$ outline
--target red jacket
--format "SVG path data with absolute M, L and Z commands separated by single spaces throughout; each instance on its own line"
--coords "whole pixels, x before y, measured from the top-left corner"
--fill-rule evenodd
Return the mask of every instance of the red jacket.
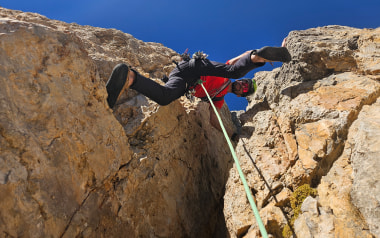
M 228 86 L 224 88 L 221 92 L 216 95 L 213 95 L 216 93 L 222 88 L 225 83 L 229 81 L 229 79 L 215 76 L 201 76 L 201 80 L 205 82 L 203 84 L 211 98 L 214 97 L 213 104 L 219 109 L 221 109 L 224 103 L 224 97 L 228 92 Z M 194 95 L 195 96 L 199 98 L 205 98 L 207 97 L 201 85 L 196 85 L 195 90 L 196 91 Z M 226 63 L 229 64 L 229 62 Z

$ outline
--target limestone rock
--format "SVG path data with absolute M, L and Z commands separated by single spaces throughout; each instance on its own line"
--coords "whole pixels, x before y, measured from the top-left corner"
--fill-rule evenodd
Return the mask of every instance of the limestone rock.
M 103 200 L 98 191 L 114 173 L 118 171 L 120 164 L 128 163 L 131 158 L 131 149 L 125 147 L 128 141 L 121 126 L 114 118 L 105 101 L 106 96 L 104 84 L 96 73 L 96 67 L 77 37 L 44 26 L 11 19 L 1 18 L 0 77 L 2 86 L 0 96 L 1 105 L 0 130 L 1 157 L 0 182 L 1 211 L 0 215 L 2 235 L 31 237 L 58 236 L 64 234 L 75 215 L 89 199 Z M 87 224 L 95 222 L 104 211 L 88 212 L 92 219 L 82 220 Z
M 373 147 L 377 151 L 376 145 L 379 129 L 378 117 L 379 103 L 378 99 L 376 103 L 369 106 L 364 106 L 357 119 L 350 128 L 347 141 L 343 153 L 336 161 L 327 175 L 323 177 L 318 187 L 319 215 L 313 217 L 313 221 L 308 214 L 307 208 L 295 223 L 297 234 L 309 233 L 314 237 L 328 237 L 330 236 L 347 237 L 379 237 L 377 226 L 379 217 L 377 213 L 376 198 L 377 194 L 376 185 L 379 181 L 378 174 L 376 168 L 378 163 L 370 157 L 374 155 Z M 365 169 L 365 179 L 358 174 L 363 173 L 363 164 Z M 362 161 L 360 164 L 353 162 L 358 159 Z M 365 182 L 359 187 L 354 184 Z M 366 184 L 374 184 L 374 187 L 370 187 Z M 306 220 L 308 225 L 302 227 Z M 371 162 L 371 166 L 364 165 Z M 365 220 L 360 219 L 363 215 Z M 318 229 L 311 229 L 318 226 Z M 372 203 L 376 205 L 371 207 Z
M 349 138 L 350 141 L 353 145 L 351 158 L 353 170 L 353 184 L 351 192 L 352 202 L 359 210 L 366 220 L 371 233 L 380 236 L 380 176 L 378 171 L 380 170 L 379 156 L 380 152 L 380 99 L 378 99 L 376 103 L 370 106 L 365 106 L 361 112 L 357 121 L 355 121 L 352 127 L 353 132 Z
M 105 84 L 114 65 L 121 62 L 128 63 L 142 74 L 157 81 L 174 67 L 172 60 L 178 57 L 177 53 L 159 43 L 143 42 L 126 33 L 113 29 L 105 29 L 52 20 L 38 14 L 16 11 L 0 8 L 0 102 L 0 235 L 8 237 L 260 237 L 260 233 L 226 143 L 220 132 L 210 125 L 208 104 L 198 101 L 194 103 L 182 98 L 164 107 L 159 106 L 137 92 L 130 90 L 122 96 L 113 111 L 107 106 Z M 359 29 L 341 26 L 327 26 L 289 33 L 287 44 L 294 60 L 268 72 L 256 72 L 258 87 L 256 94 L 248 98 L 249 104 L 245 113 L 237 113 L 242 133 L 236 152 L 262 218 L 270 237 L 282 237 L 284 227 L 294 221 L 294 235 L 298 237 L 379 237 L 379 168 L 380 62 L 380 29 Z M 318 196 L 304 200 L 299 216 L 295 217 L 289 201 L 294 190 L 306 183 L 317 189 Z M 222 116 L 226 125 L 233 126 L 228 106 L 223 106 Z
M 318 189 L 319 195 L 314 202 L 312 211 L 306 209 L 295 222 L 295 230 L 297 237 L 353 237 L 363 237 L 378 236 L 377 231 L 379 222 L 377 190 L 379 178 L 376 173 L 378 162 L 372 158 L 379 157 L 376 127 L 379 114 L 374 103 L 380 95 L 379 71 L 380 59 L 380 50 L 379 37 L 380 29 L 360 29 L 338 26 L 328 26 L 289 33 L 287 46 L 292 55 L 292 61 L 270 72 L 259 72 L 255 74 L 258 85 L 257 93 L 249 98 L 249 104 L 246 112 L 240 116 L 244 137 L 236 148 L 245 174 L 261 211 L 266 210 L 275 196 L 277 200 L 285 201 L 298 186 L 308 184 Z M 243 237 L 236 232 L 244 228 L 240 221 L 252 216 L 252 212 L 248 212 L 240 203 L 248 203 L 236 177 L 235 166 L 230 172 L 225 199 L 224 211 L 231 237 Z M 257 222 L 251 219 L 244 223 L 245 235 L 258 234 Z M 288 202 L 277 202 L 286 217 L 290 220 L 294 214 Z M 357 122 L 358 116 L 372 122 L 368 129 L 351 129 Z M 277 219 L 273 226 L 266 223 L 267 230 L 275 232 L 287 224 L 284 219 Z M 356 169 L 350 169 L 351 153 L 356 156 Z M 372 190 L 371 196 L 363 195 Z M 352 142 L 348 142 L 349 138 L 357 138 Z M 260 170 L 262 177 L 256 170 L 255 165 Z M 250 153 L 252 158 L 248 158 L 246 151 Z M 273 190 L 271 196 L 268 186 Z M 354 148 L 361 152 L 354 153 Z
M 174 67 L 171 60 L 179 54 L 157 43 L 144 43 L 130 35 L 114 29 L 104 29 L 55 21 L 34 13 L 26 13 L 0 8 L 0 80 L 3 85 L 0 89 L 0 146 L 0 236 L 19 237 L 195 237 L 227 236 L 223 217 L 221 203 L 231 161 L 230 153 L 222 136 L 210 125 L 208 105 L 204 103 L 192 103 L 185 99 L 178 100 L 165 107 L 161 107 L 132 90 L 122 97 L 114 111 L 108 108 L 105 84 L 112 69 L 117 63 L 126 62 L 143 74 L 157 80 Z M 232 125 L 228 108 L 223 107 L 226 123 Z

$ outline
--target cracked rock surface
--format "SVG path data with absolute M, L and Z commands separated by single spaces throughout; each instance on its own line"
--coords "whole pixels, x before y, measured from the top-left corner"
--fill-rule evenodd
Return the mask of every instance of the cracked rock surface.
M 28 13 L 0 8 L 0 175 L 0 237 L 259 237 L 258 229 L 227 145 L 221 133 L 210 125 L 208 104 L 199 101 L 191 102 L 184 97 L 163 108 L 131 89 L 122 96 L 113 111 L 107 105 L 105 83 L 114 66 L 122 62 L 130 64 L 143 75 L 158 80 L 175 66 L 172 62 L 179 54 L 159 43 L 143 42 L 126 33 L 113 29 L 105 29 L 52 20 L 38 14 Z M 379 161 L 380 109 L 380 29 L 361 29 L 339 26 L 327 26 L 289 33 L 287 44 L 293 60 L 270 72 L 260 72 L 255 75 L 258 85 L 258 92 L 250 98 L 246 112 L 233 113 L 241 124 L 242 138 L 236 146 L 238 156 L 268 233 L 274 237 L 282 237 L 282 230 L 293 213 L 288 202 L 292 194 L 300 185 L 308 184 L 319 192 L 316 197 L 308 197 L 302 205 L 301 213 L 293 224 L 296 237 L 380 237 Z M 226 125 L 233 126 L 229 109 L 225 105 L 222 110 L 222 117 Z M 260 169 L 261 176 L 252 163 Z
M 380 179 L 378 171 L 380 154 L 379 136 L 380 128 L 379 120 L 380 72 L 380 29 L 361 29 L 339 26 L 327 26 L 307 30 L 290 32 L 287 39 L 287 46 L 294 60 L 270 72 L 259 72 L 254 75 L 259 85 L 257 93 L 250 98 L 246 113 L 240 114 L 243 135 L 236 149 L 249 183 L 256 199 L 261 216 L 269 234 L 275 237 L 282 237 L 282 230 L 293 215 L 289 202 L 292 192 L 302 185 L 307 184 L 317 189 L 318 194 L 313 203 L 314 207 L 306 206 L 294 223 L 295 237 L 380 237 L 379 229 L 380 207 L 379 193 Z M 228 229 L 231 237 L 255 237 L 259 234 L 257 224 L 251 211 L 234 167 L 230 172 L 226 190 L 224 212 Z M 271 195 L 265 181 L 269 184 L 278 202 Z M 252 160 L 246 155 L 244 146 L 250 152 Z M 260 176 L 252 161 L 261 171 L 264 177 Z
M 28 13 L 0 8 L 0 80 L 3 85 L 0 89 L 0 237 L 186 237 L 225 236 L 227 231 L 222 211 L 224 188 L 232 161 L 225 141 L 209 123 L 208 105 L 204 103 L 192 103 L 184 98 L 162 108 L 131 89 L 122 96 L 113 111 L 107 105 L 105 83 L 114 66 L 121 62 L 130 64 L 143 75 L 157 80 L 176 66 L 171 62 L 179 54 L 157 43 L 146 43 L 118 30 L 81 26 L 48 19 L 38 14 Z M 232 124 L 229 111 L 226 106 L 223 110 L 226 123 Z

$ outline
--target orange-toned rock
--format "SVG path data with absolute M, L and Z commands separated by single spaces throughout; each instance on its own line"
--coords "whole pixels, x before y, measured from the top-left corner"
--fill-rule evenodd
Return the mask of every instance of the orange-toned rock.
M 170 61 L 179 54 L 157 43 L 145 43 L 114 29 L 104 29 L 55 21 L 37 14 L 9 10 L 0 8 L 0 80 L 3 85 L 0 89 L 0 236 L 23 237 L 153 237 L 208 237 L 226 234 L 226 229 L 218 229 L 224 222 L 221 204 L 231 159 L 225 140 L 210 124 L 208 104 L 202 103 L 192 103 L 184 98 L 162 108 L 132 90 L 122 97 L 114 111 L 109 108 L 106 101 L 105 83 L 113 67 L 120 62 L 128 63 L 145 75 L 157 79 L 176 66 Z M 232 124 L 228 107 L 222 109 L 226 124 Z
M 179 54 L 158 43 L 146 43 L 116 29 L 105 29 L 66 23 L 49 19 L 41 15 L 0 8 L 0 190 L 0 234 L 11 237 L 154 237 L 260 237 L 259 229 L 224 138 L 209 122 L 209 105 L 198 101 L 194 103 L 182 98 L 163 108 L 131 89 L 122 96 L 114 110 L 109 109 L 106 99 L 105 83 L 113 67 L 120 62 L 128 63 L 144 75 L 158 81 L 175 66 L 172 62 Z M 293 191 L 305 183 L 318 189 L 318 197 L 307 197 L 293 226 L 297 237 L 379 237 L 379 163 L 380 29 L 361 29 L 339 26 L 327 26 L 288 33 L 287 45 L 293 60 L 269 72 L 257 72 L 258 91 L 249 100 L 247 111 L 239 116 L 242 126 L 241 138 L 236 147 L 236 152 L 262 218 L 270 237 L 281 237 L 283 229 L 295 213 L 290 206 Z M 233 127 L 228 108 L 224 106 L 221 114 L 226 125 Z
M 294 190 L 305 183 L 317 188 L 321 194 L 317 201 L 322 204 L 318 215 L 314 212 L 306 211 L 298 218 L 296 232 L 298 237 L 348 237 L 350 233 L 360 237 L 367 237 L 371 234 L 364 230 L 371 226 L 371 232 L 378 237 L 375 224 L 378 218 L 375 214 L 377 206 L 373 204 L 372 209 L 366 209 L 365 203 L 377 204 L 376 196 L 364 196 L 359 187 L 364 187 L 364 172 L 358 172 L 357 188 L 351 195 L 355 194 L 357 201 L 355 205 L 351 203 L 350 190 L 354 188 L 352 180 L 346 181 L 351 176 L 348 164 L 341 162 L 341 158 L 351 150 L 347 146 L 347 137 L 354 138 L 365 133 L 349 132 L 350 127 L 355 123 L 363 108 L 371 108 L 375 106 L 366 106 L 374 103 L 380 95 L 380 83 L 374 79 L 379 79 L 379 73 L 377 69 L 380 64 L 380 56 L 378 52 L 380 46 L 379 29 L 359 29 L 337 26 L 330 26 L 291 32 L 287 39 L 287 45 L 292 55 L 292 61 L 271 72 L 260 72 L 255 75 L 258 86 L 257 93 L 249 98 L 250 102 L 246 114 L 241 114 L 244 129 L 249 135 L 245 145 L 251 154 L 264 177 L 255 172 L 255 166 L 245 158 L 242 142 L 238 144 L 237 149 L 248 180 L 261 211 L 268 209 L 270 198 L 265 180 L 270 187 L 282 183 L 272 192 L 286 202 Z M 228 227 L 230 234 L 239 229 L 239 217 L 243 220 L 247 212 L 243 210 L 229 210 L 225 208 L 225 213 L 233 222 Z M 224 204 L 236 203 L 230 197 L 238 197 L 241 190 L 234 190 L 232 183 L 237 181 L 229 179 Z M 273 231 L 284 227 L 286 223 L 281 220 L 271 223 L 266 223 L 267 230 Z M 255 222 L 249 227 L 245 223 L 248 238 L 252 234 L 258 234 L 258 228 Z M 288 203 L 282 202 L 282 208 L 288 217 L 293 215 Z M 369 149 L 369 143 L 362 148 L 379 157 L 377 150 Z M 369 157 L 362 152 L 354 155 L 362 159 Z M 376 174 L 369 176 L 374 179 L 371 184 L 377 183 Z M 376 168 L 375 162 L 368 162 L 372 168 Z M 338 189 L 341 195 L 336 195 L 333 189 Z M 377 115 L 368 120 L 376 121 Z M 276 127 L 268 125 L 271 120 Z M 372 109 L 373 114 L 378 114 L 376 109 Z M 234 167 L 229 174 L 236 173 Z M 327 184 L 326 179 L 331 177 Z M 368 217 L 362 218 L 365 213 Z M 278 233 L 273 233 L 276 238 Z M 377 145 L 376 141 L 371 143 Z

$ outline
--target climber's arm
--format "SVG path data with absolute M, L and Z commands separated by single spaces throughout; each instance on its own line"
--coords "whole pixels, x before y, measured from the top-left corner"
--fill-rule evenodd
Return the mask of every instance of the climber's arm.
M 233 65 L 241 58 L 247 54 L 249 54 L 253 51 L 252 50 L 248 50 L 250 51 L 247 51 L 240 55 L 234 58 L 227 61 L 229 63 L 227 64 Z

